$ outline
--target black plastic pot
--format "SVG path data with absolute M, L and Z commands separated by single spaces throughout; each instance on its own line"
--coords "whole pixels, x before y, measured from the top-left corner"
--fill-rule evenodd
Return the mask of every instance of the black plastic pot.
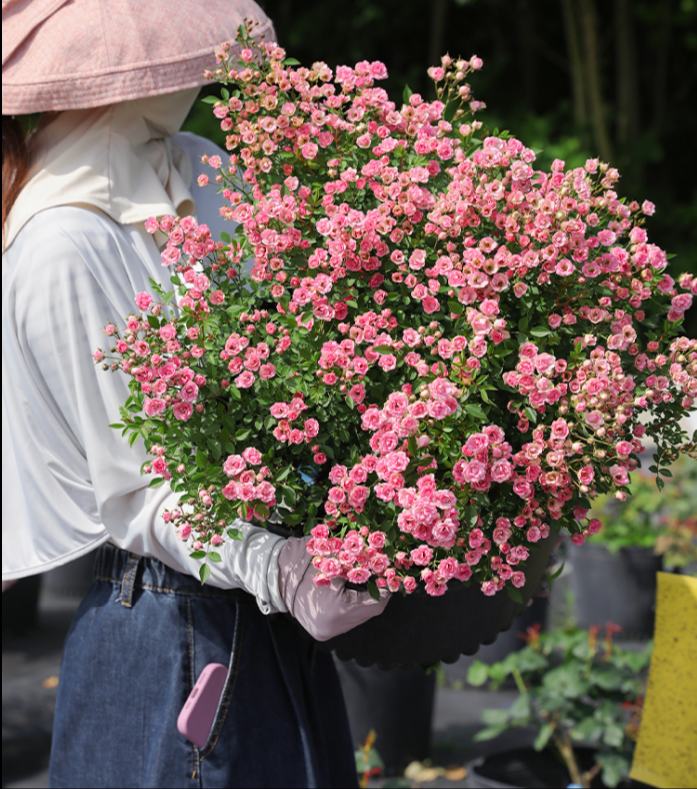
M 561 789 L 572 783 L 565 764 L 550 749 L 538 752 L 530 748 L 499 752 L 474 760 L 467 765 L 467 775 L 463 785 L 469 789 Z M 592 767 L 594 761 L 592 748 L 575 748 L 580 769 L 586 770 Z M 641 783 L 626 779 L 620 783 L 618 787 L 643 787 Z M 601 789 L 605 786 L 600 777 L 596 777 L 591 784 L 594 789 Z
M 332 650 L 342 660 L 354 659 L 361 667 L 376 664 L 382 668 L 428 666 L 440 661 L 453 664 L 462 654 L 475 654 L 481 644 L 492 644 L 500 632 L 511 627 L 514 620 L 525 610 L 527 603 L 538 587 L 556 539 L 552 536 L 538 545 L 530 554 L 525 567 L 527 582 L 521 591 L 523 603 L 514 602 L 505 591 L 490 597 L 485 596 L 477 584 L 466 585 L 452 581 L 446 594 L 440 597 L 430 597 L 421 587 L 411 595 L 394 594 L 383 613 L 347 633 L 319 645 Z
M 541 631 L 546 630 L 549 605 L 549 598 L 535 597 L 522 615 L 515 619 L 510 629 L 500 633 L 494 643 L 480 647 L 476 654 L 467 656 L 461 656 L 457 662 L 443 667 L 447 682 L 465 683 L 469 669 L 475 660 L 481 661 L 488 665 L 492 665 L 505 659 L 508 655 L 521 649 L 526 645 L 526 641 L 521 636 L 525 635 L 528 628 L 538 625 Z M 509 676 L 504 682 L 504 687 L 516 687 L 513 678 Z
M 353 661 L 344 662 L 335 660 L 344 695 L 354 746 L 358 747 L 364 743 L 371 730 L 376 732 L 375 748 L 385 764 L 384 775 L 389 776 L 400 775 L 408 764 L 414 760 L 423 761 L 429 754 L 436 677 L 434 672 L 427 674 L 422 668 L 382 670 L 376 667 L 361 667 Z
M 660 556 L 655 556 L 650 548 L 622 548 L 614 555 L 602 544 L 587 544 L 580 547 L 570 546 L 568 555 L 573 570 L 570 580 L 575 599 L 575 616 L 580 627 L 603 626 L 609 621 L 621 627 L 618 638 L 632 640 L 643 640 L 651 637 L 653 633 L 655 598 L 656 594 L 656 573 L 661 570 L 662 561 Z

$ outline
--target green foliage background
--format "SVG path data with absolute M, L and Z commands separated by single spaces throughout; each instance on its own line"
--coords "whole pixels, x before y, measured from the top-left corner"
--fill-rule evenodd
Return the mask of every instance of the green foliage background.
M 547 167 L 557 156 L 573 167 L 604 152 L 623 175 L 618 191 L 636 200 L 651 199 L 658 209 L 648 225 L 650 239 L 675 255 L 670 272 L 697 271 L 697 98 L 697 0 L 428 0 L 355 0 L 349 4 L 332 0 L 258 0 L 274 22 L 279 43 L 305 65 L 321 59 L 333 67 L 363 60 L 383 60 L 390 74 L 385 87 L 398 104 L 405 84 L 430 98 L 432 88 L 425 72 L 445 52 L 466 57 L 476 54 L 484 59 L 484 68 L 472 82 L 474 96 L 489 106 L 479 116 L 490 128 L 507 129 L 539 152 L 538 166 Z M 184 127 L 220 142 L 224 139 L 208 106 L 197 102 Z M 574 62 L 568 20 L 569 7 L 585 63 Z M 687 335 L 697 337 L 697 307 L 686 316 Z M 584 112 L 579 112 L 579 85 L 583 86 Z

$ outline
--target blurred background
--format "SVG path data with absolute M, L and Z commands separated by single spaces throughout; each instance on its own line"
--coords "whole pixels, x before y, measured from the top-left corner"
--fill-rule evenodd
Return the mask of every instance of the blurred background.
M 651 239 L 672 254 L 670 273 L 697 272 L 697 98 L 697 0 L 379 0 L 354 0 L 350 4 L 329 0 L 257 0 L 275 23 L 279 43 L 304 65 L 323 60 L 332 68 L 366 59 L 384 61 L 390 75 L 385 87 L 399 105 L 405 85 L 431 99 L 432 86 L 425 69 L 439 63 L 441 54 L 483 57 L 485 67 L 471 80 L 474 96 L 489 106 L 477 116 L 492 130 L 508 130 L 539 152 L 538 165 L 546 169 L 556 157 L 573 167 L 596 155 L 620 169 L 619 193 L 640 201 L 650 199 L 658 208 L 648 227 Z M 224 138 L 207 105 L 197 104 L 184 127 L 224 144 Z M 697 336 L 697 314 L 687 315 L 688 335 Z M 216 93 L 214 85 L 204 91 Z

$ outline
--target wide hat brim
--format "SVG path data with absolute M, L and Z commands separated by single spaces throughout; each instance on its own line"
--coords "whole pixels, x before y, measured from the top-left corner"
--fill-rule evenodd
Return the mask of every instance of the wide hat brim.
M 276 40 L 271 21 L 253 0 L 2 0 L 2 115 L 11 115 L 90 108 L 192 88 L 207 83 L 202 72 L 215 66 L 214 48 L 225 41 L 232 41 L 244 18 L 257 21 L 254 37 Z

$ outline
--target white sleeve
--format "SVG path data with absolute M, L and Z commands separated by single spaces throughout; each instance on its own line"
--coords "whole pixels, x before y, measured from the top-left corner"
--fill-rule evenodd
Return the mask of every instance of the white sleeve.
M 142 445 L 131 448 L 119 432 L 108 425 L 120 421 L 119 407 L 128 395 L 128 378 L 122 373 L 104 372 L 91 358 L 96 348 L 109 345 L 102 329 L 109 320 L 122 321 L 134 308 L 133 295 L 149 288 L 153 270 L 144 263 L 147 254 L 122 227 L 92 212 L 66 207 L 37 215 L 18 238 L 12 250 L 34 225 L 46 242 L 27 243 L 12 272 L 3 272 L 3 422 L 11 426 L 3 439 L 3 462 L 13 462 L 14 478 L 22 481 L 20 491 L 3 491 L 3 579 L 26 575 L 28 564 L 42 564 L 36 572 L 64 562 L 110 537 L 121 548 L 160 560 L 176 570 L 196 576 L 200 562 L 189 558 L 190 548 L 176 537 L 175 528 L 161 518 L 164 507 L 173 508 L 178 498 L 166 485 L 156 490 L 147 487 L 150 478 L 139 473 L 146 456 Z M 263 612 L 285 609 L 277 589 L 277 558 L 284 539 L 252 525 L 244 524 L 245 541 L 226 542 L 221 563 L 211 564 L 210 585 L 222 588 L 243 588 L 255 596 Z M 163 268 L 156 278 L 169 275 Z

